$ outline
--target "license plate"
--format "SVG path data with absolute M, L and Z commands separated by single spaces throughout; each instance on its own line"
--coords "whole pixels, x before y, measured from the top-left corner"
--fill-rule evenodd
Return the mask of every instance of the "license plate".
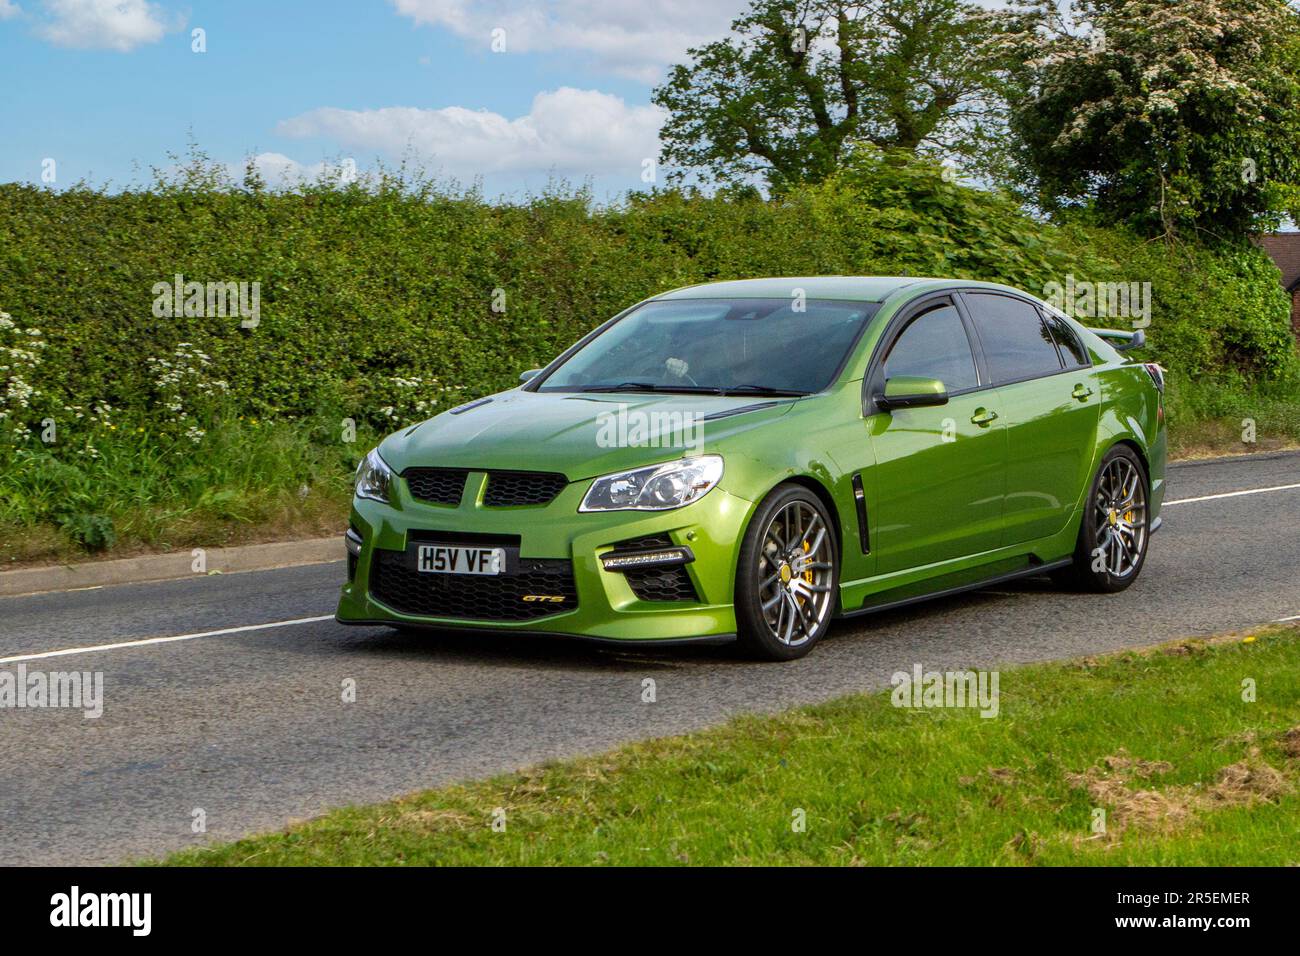
M 495 575 L 504 573 L 506 563 L 505 550 L 501 548 L 485 548 L 433 545 L 419 545 L 417 557 L 418 572 L 427 573 Z

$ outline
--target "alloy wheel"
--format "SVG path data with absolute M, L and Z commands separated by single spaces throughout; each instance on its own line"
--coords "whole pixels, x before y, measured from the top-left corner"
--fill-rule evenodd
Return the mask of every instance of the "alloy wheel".
M 765 530 L 756 571 L 759 579 L 757 588 L 762 616 L 771 634 L 778 642 L 793 647 L 804 644 L 817 634 L 831 609 L 833 584 L 833 559 L 830 532 L 820 514 L 807 502 L 794 500 L 781 507 L 772 517 Z
M 1097 546 L 1094 556 L 1102 561 L 1105 572 L 1120 580 L 1132 575 L 1140 564 L 1147 540 L 1147 506 L 1144 480 L 1134 463 L 1124 457 L 1117 457 L 1106 466 L 1098 483 L 1094 505 L 1095 538 Z

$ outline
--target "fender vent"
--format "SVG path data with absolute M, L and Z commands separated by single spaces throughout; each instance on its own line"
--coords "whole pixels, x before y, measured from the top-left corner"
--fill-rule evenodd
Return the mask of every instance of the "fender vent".
M 865 501 L 865 496 L 861 474 L 855 474 L 852 479 L 852 486 L 859 529 L 860 548 L 863 554 L 870 554 L 870 549 L 868 517 Z

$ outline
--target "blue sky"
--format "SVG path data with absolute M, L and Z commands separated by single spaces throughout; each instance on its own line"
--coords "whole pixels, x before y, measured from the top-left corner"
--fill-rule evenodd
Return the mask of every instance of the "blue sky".
M 737 0 L 269 0 L 0 0 L 0 181 L 41 182 L 44 160 L 53 159 L 56 189 L 84 179 L 118 188 L 148 180 L 150 166 L 169 166 L 168 153 L 184 153 L 191 136 L 211 158 L 238 168 L 252 155 L 271 182 L 315 173 L 322 162 L 354 161 L 360 169 L 411 154 L 445 177 L 482 182 L 490 195 L 541 190 L 552 174 L 575 182 L 592 181 L 599 198 L 641 186 L 642 160 L 655 155 L 661 114 L 648 101 L 667 64 L 681 61 L 687 47 L 720 37 L 745 3 Z M 205 31 L 206 53 L 192 52 L 194 29 Z

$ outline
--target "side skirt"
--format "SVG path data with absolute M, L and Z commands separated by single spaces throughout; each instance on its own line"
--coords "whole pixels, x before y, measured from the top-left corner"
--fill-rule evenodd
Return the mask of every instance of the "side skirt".
M 1068 566 L 1072 563 L 1072 558 L 1066 558 L 1050 563 L 1032 565 L 1006 573 L 997 574 L 990 577 L 924 594 L 914 595 L 900 599 L 866 606 L 855 610 L 840 613 L 837 617 L 843 619 L 904 607 L 930 600 L 947 597 L 1027 577 L 1035 576 Z

